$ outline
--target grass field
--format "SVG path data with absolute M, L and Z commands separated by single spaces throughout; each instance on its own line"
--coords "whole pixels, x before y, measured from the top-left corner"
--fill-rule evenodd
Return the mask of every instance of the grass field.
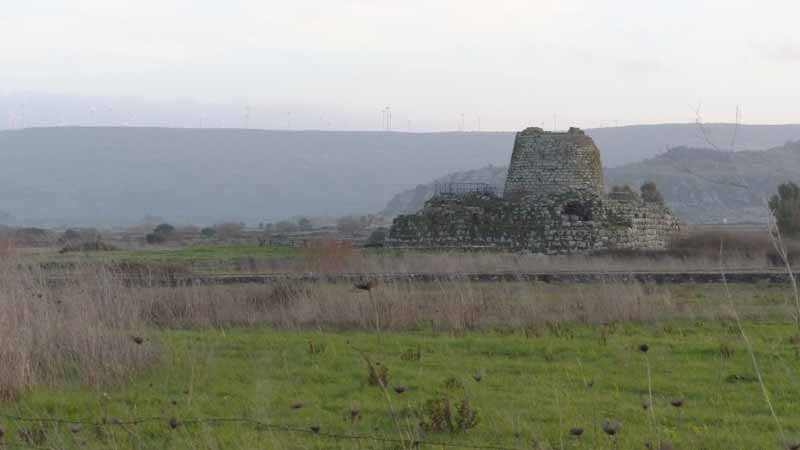
M 493 445 L 512 448 L 642 449 L 646 442 L 669 441 L 678 449 L 749 449 L 780 448 L 781 436 L 765 402 L 749 356 L 733 322 L 672 321 L 660 323 L 581 326 L 566 323 L 534 329 L 435 334 L 429 331 L 378 334 L 359 332 L 282 331 L 266 328 L 162 332 L 161 337 L 170 349 L 166 364 L 108 394 L 75 387 L 54 391 L 38 390 L 3 408 L 6 414 L 106 421 L 112 426 L 95 429 L 90 426 L 71 431 L 69 425 L 44 425 L 39 432 L 29 424 L 25 428 L 47 448 L 316 448 L 409 448 L 408 439 L 447 443 L 446 448 L 458 448 L 459 444 Z M 783 322 L 746 322 L 746 327 L 787 440 L 800 433 L 798 359 L 795 326 Z M 309 432 L 292 432 L 264 429 L 245 423 L 184 424 L 194 418 L 247 418 Z M 430 401 L 441 398 L 450 400 L 455 430 L 434 431 L 432 425 L 444 415 L 432 413 Z M 388 368 L 387 391 L 369 384 L 365 357 Z M 456 408 L 464 398 L 477 416 L 477 425 L 466 431 L 458 430 Z M 601 423 L 607 418 L 623 423 L 615 441 L 602 432 Z M 26 446 L 14 421 L 4 425 L 11 446 Z M 406 444 L 344 439 L 352 434 L 407 441 Z M 647 362 L 652 369 L 653 417 L 642 405 L 649 400 Z M 112 425 L 148 416 L 161 418 L 137 425 Z M 569 430 L 577 426 L 585 430 L 581 437 L 571 436 Z M 646 354 L 637 349 L 644 342 L 651 347 Z M 681 408 L 669 404 L 678 398 L 685 401 Z M 395 393 L 395 386 L 407 387 L 403 394 Z M 170 428 L 169 419 L 175 417 L 177 428 Z M 340 439 L 328 438 L 327 433 L 342 435 Z M 319 436 L 310 430 L 319 425 Z
M 112 251 L 91 251 L 60 254 L 61 247 L 28 249 L 24 252 L 39 263 L 50 263 L 57 268 L 60 263 L 92 264 L 114 262 L 153 265 L 172 265 L 194 273 L 343 272 L 410 273 L 433 272 L 459 273 L 581 271 L 645 271 L 656 272 L 717 271 L 720 263 L 720 242 L 725 242 L 723 260 L 727 270 L 764 271 L 784 270 L 783 265 L 775 252 L 774 244 L 767 230 L 743 232 L 722 232 L 698 231 L 671 243 L 669 248 L 661 251 L 609 251 L 592 254 L 556 255 L 535 255 L 504 252 L 446 251 L 429 251 L 405 249 L 362 249 L 347 242 L 332 240 L 309 241 L 300 247 L 276 245 L 261 246 L 256 243 L 218 243 L 206 242 L 181 245 L 176 243 L 165 246 L 126 247 L 129 243 L 119 242 L 120 249 Z M 800 250 L 800 242 L 788 240 L 784 242 L 792 255 Z
M 235 244 L 221 245 L 210 244 L 206 245 L 194 245 L 182 247 L 132 250 L 122 250 L 111 252 L 110 256 L 120 259 L 138 261 L 148 261 L 153 260 L 158 261 L 179 262 L 184 261 L 193 262 L 216 261 L 228 261 L 243 258 L 252 257 L 267 258 L 289 256 L 295 256 L 298 252 L 290 246 L 261 246 L 253 244 Z
M 731 285 L 730 302 L 722 285 L 664 285 L 614 282 L 590 284 L 476 283 L 454 280 L 431 283 L 381 282 L 368 293 L 347 284 L 315 284 L 156 286 L 128 282 L 123 272 L 92 263 L 64 273 L 64 283 L 48 283 L 49 269 L 24 258 L 0 260 L 0 429 L 2 448 L 163 449 L 354 449 L 471 448 L 537 449 L 670 449 L 743 450 L 800 447 L 800 375 L 800 330 L 795 320 L 798 307 L 790 285 L 777 283 Z M 389 267 L 400 260 L 414 269 L 455 261 L 448 269 L 536 262 L 511 255 L 402 255 L 376 261 L 383 256 L 367 255 L 367 267 Z M 299 253 L 307 267 L 335 267 L 353 254 Z M 190 262 L 219 258 L 221 248 L 169 250 Z M 602 430 L 606 420 L 622 424 L 613 438 Z M 733 319 L 740 315 L 753 352 Z M 357 254 L 352 268 L 365 261 Z
M 251 270 L 253 265 L 278 259 L 295 257 L 299 254 L 298 249 L 288 246 L 260 246 L 256 244 L 197 244 L 177 247 L 159 247 L 123 249 L 101 252 L 84 252 L 60 254 L 55 250 L 48 252 L 40 252 L 31 256 L 37 261 L 47 263 L 75 263 L 86 264 L 114 262 L 159 265 L 173 265 L 184 266 L 194 271 L 203 272 L 231 272 Z

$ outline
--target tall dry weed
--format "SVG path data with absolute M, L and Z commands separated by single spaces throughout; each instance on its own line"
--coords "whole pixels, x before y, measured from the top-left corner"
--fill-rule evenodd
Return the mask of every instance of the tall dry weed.
M 721 304 L 690 304 L 674 299 L 670 287 L 632 283 L 566 284 L 562 285 L 520 282 L 478 283 L 453 280 L 433 283 L 383 282 L 366 295 L 349 284 L 288 282 L 269 285 L 166 285 L 150 277 L 171 277 L 170 273 L 149 272 L 133 281 L 122 266 L 72 266 L 62 269 L 57 275 L 12 257 L 0 260 L 0 362 L 0 394 L 10 396 L 36 385 L 54 385 L 72 380 L 99 387 L 136 373 L 159 359 L 158 341 L 146 337 L 159 328 L 219 327 L 265 325 L 281 328 L 374 329 L 378 322 L 384 331 L 410 330 L 423 328 L 449 332 L 499 327 L 537 330 L 550 327 L 553 332 L 563 332 L 562 327 L 552 325 L 567 322 L 600 324 L 623 321 L 654 321 L 672 318 L 728 318 L 727 309 Z M 753 312 L 763 314 L 765 307 Z
M 301 249 L 301 266 L 303 271 L 307 271 L 320 273 L 343 272 L 353 271 L 352 268 L 358 265 L 358 261 L 361 256 L 361 252 L 353 247 L 352 242 L 330 239 L 308 241 Z
M 159 356 L 158 344 L 149 340 L 138 345 L 133 338 L 145 336 L 146 326 L 140 319 L 140 304 L 129 290 L 121 289 L 118 277 L 101 267 L 95 271 L 83 270 L 80 276 L 72 276 L 57 283 L 48 280 L 46 274 L 35 265 L 27 265 L 15 258 L 2 258 L 0 262 L 0 369 L 0 395 L 7 398 L 38 385 L 57 385 L 64 382 L 74 381 L 97 387 L 112 383 L 148 366 Z
M 459 281 L 447 281 L 438 283 L 387 282 L 372 291 L 372 299 L 348 285 L 328 283 L 262 285 L 165 287 L 140 290 L 137 295 L 144 321 L 163 327 L 189 327 L 204 326 L 219 327 L 263 324 L 281 328 L 374 329 L 377 315 L 382 330 L 393 331 L 431 328 L 443 331 L 468 330 L 496 327 L 528 327 L 568 321 L 589 324 L 599 324 L 622 321 L 653 321 L 671 318 L 726 318 L 726 309 L 721 305 L 690 305 L 675 301 L 668 288 L 630 283 L 610 283 L 590 285 L 554 285 L 517 282 L 484 284 Z

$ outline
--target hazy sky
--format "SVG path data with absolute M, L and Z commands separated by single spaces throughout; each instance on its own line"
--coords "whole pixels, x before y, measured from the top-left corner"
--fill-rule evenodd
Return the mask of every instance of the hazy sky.
M 266 127 L 285 127 L 290 110 L 298 127 L 327 127 L 343 129 L 374 129 L 380 126 L 380 109 L 391 105 L 394 129 L 456 130 L 463 112 L 465 130 L 476 129 L 479 116 L 483 130 L 514 130 L 526 125 L 553 126 L 554 113 L 559 128 L 574 124 L 585 127 L 620 124 L 692 121 L 698 103 L 705 121 L 733 121 L 739 104 L 745 123 L 800 122 L 800 33 L 798 27 L 800 0 L 564 0 L 490 1 L 446 0 L 4 0 L 0 20 L 0 95 L 41 92 L 154 102 L 186 101 L 206 105 L 250 105 L 254 123 Z

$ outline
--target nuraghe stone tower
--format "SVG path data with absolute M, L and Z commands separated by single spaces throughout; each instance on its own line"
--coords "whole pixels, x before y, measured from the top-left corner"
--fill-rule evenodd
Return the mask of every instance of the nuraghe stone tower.
M 661 249 L 666 247 L 671 237 L 681 230 L 681 225 L 665 205 L 645 201 L 631 189 L 618 189 L 609 194 L 605 193 L 600 153 L 592 139 L 576 127 L 562 133 L 546 132 L 539 128 L 527 128 L 517 134 L 504 193 L 502 199 L 484 186 L 467 189 L 462 186 L 453 190 L 442 189 L 417 214 L 400 216 L 395 219 L 386 241 L 389 246 L 425 248 L 483 248 L 553 254 L 609 249 Z
M 505 188 L 505 198 L 512 198 L 522 195 L 536 195 L 559 194 L 571 191 L 587 191 L 601 194 L 604 190 L 603 174 L 599 151 L 592 139 L 577 128 L 571 128 L 567 133 L 546 132 L 539 128 L 527 128 L 516 136 Z

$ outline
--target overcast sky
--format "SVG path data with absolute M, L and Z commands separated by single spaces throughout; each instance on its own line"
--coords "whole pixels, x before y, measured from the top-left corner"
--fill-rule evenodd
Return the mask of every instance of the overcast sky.
M 526 125 L 595 127 L 627 124 L 692 121 L 699 103 L 704 121 L 733 121 L 738 104 L 745 123 L 800 123 L 800 33 L 798 29 L 800 1 L 794 0 L 525 0 L 494 1 L 474 0 L 4 0 L 0 20 L 0 94 L 46 93 L 153 102 L 196 102 L 205 108 L 250 106 L 254 123 L 275 129 L 294 119 L 300 128 L 373 129 L 381 127 L 381 108 L 391 106 L 395 130 L 450 130 L 458 128 L 463 115 L 464 128 L 490 130 L 516 130 Z

